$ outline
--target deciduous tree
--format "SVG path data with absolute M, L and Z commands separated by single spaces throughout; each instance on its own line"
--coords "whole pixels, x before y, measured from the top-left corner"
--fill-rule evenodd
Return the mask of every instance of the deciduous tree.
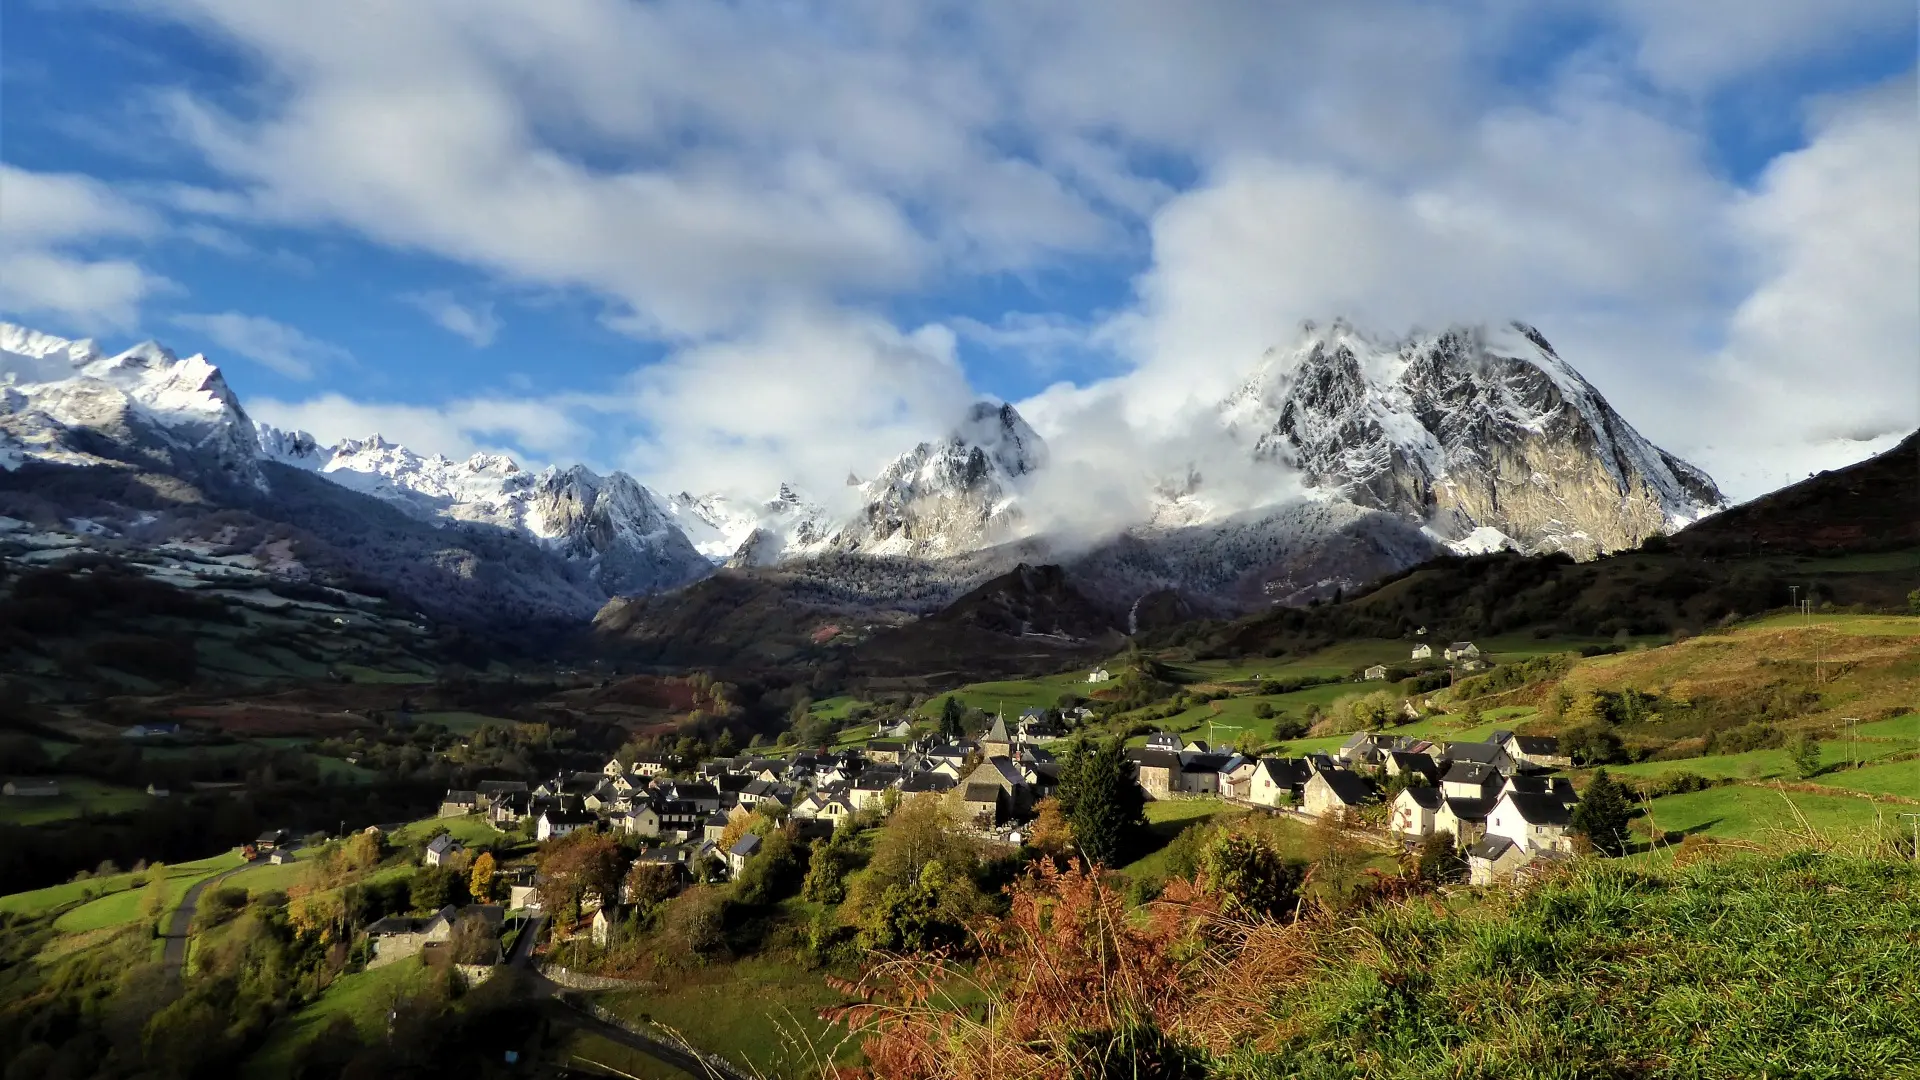
M 492 853 L 483 851 L 473 860 L 469 876 L 469 891 L 476 902 L 483 903 L 491 903 L 496 875 L 496 863 Z

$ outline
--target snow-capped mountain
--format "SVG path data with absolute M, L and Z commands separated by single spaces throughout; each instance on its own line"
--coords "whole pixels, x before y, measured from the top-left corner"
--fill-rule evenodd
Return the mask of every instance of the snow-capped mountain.
M 1259 369 L 1222 404 L 1221 418 L 1259 457 L 1298 467 L 1308 480 L 1360 505 L 1409 515 L 1462 552 L 1510 546 L 1529 551 L 1564 550 L 1581 557 L 1635 545 L 1650 534 L 1673 531 L 1726 505 L 1707 474 L 1648 443 L 1532 326 L 1458 327 L 1401 341 L 1380 341 L 1337 321 L 1323 330 L 1309 325 L 1293 348 L 1270 350 Z
M 28 461 L 80 466 L 115 463 L 154 469 L 217 488 L 263 489 L 252 423 L 216 367 L 200 354 L 182 359 L 152 341 L 107 357 L 92 340 L 68 340 L 9 323 L 0 323 L 0 468 L 13 469 Z
M 823 550 L 833 528 L 827 511 L 787 484 L 781 484 L 775 497 L 756 503 L 744 502 L 719 493 L 696 496 L 683 492 L 671 498 L 667 507 L 697 549 L 714 563 L 740 567 L 769 565 L 780 560 Z
M 859 485 L 862 506 L 853 519 L 837 530 L 829 543 L 837 551 L 874 555 L 937 558 L 961 554 L 1015 538 L 1024 518 L 1018 502 L 1024 479 L 1047 463 L 1047 445 L 1010 404 L 975 402 L 957 428 L 941 442 L 923 442 L 884 467 L 873 479 Z
M 1377 340 L 1339 322 L 1269 354 L 1217 414 L 1252 461 L 1251 487 L 1210 487 L 1198 468 L 1175 469 L 1147 496 L 1142 521 L 1094 536 L 1037 530 L 1036 480 L 1048 466 L 1048 446 L 1010 404 L 977 402 L 944 438 L 918 444 L 861 480 L 849 474 L 845 513 L 834 514 L 789 484 L 765 500 L 683 493 L 666 500 L 622 472 L 603 476 L 579 466 L 528 471 L 504 456 L 429 457 L 377 436 L 324 446 L 307 434 L 256 426 L 206 357 L 180 358 L 153 342 L 107 357 L 95 346 L 0 323 L 0 468 L 105 466 L 184 480 L 192 491 L 123 500 L 129 523 L 156 509 L 183 515 L 232 508 L 317 539 L 319 559 L 410 592 L 482 621 L 509 610 L 566 619 L 608 598 L 673 590 L 716 571 L 778 568 L 781 581 L 850 606 L 923 614 L 1018 562 L 1063 564 L 1100 602 L 1124 605 L 1169 590 L 1216 614 L 1325 596 L 1423 560 L 1439 550 L 1563 550 L 1585 557 L 1680 527 L 1724 505 L 1710 478 L 1642 438 L 1532 327 L 1459 327 L 1403 340 Z M 70 474 L 51 469 L 16 488 L 90 518 L 102 499 L 76 490 Z M 1262 461 L 1288 466 L 1268 487 Z
M 497 526 L 523 536 L 583 567 L 609 596 L 674 588 L 706 574 L 710 564 L 688 539 L 669 504 L 623 472 L 601 476 L 581 466 L 530 472 L 500 454 L 478 454 L 459 462 L 440 455 L 424 456 L 377 436 L 322 447 L 306 432 L 284 432 L 261 424 L 258 435 L 263 457 L 316 472 L 343 486 L 387 501 L 425 521 L 456 521 Z

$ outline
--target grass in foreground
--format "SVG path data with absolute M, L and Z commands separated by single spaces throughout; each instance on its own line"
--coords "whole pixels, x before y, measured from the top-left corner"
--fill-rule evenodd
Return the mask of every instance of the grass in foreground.
M 620 1015 L 647 1019 L 676 1031 L 690 1043 L 767 1076 L 809 1076 L 815 1058 L 802 1047 L 809 1043 L 822 1062 L 832 1057 L 843 1032 L 817 1017 L 820 1009 L 845 1002 L 843 997 L 826 986 L 821 973 L 767 955 L 689 971 L 670 987 L 657 991 L 624 991 L 600 995 L 600 1003 Z
M 1676 871 L 1652 875 L 1609 862 L 1592 862 L 1535 889 L 1454 913 L 1419 904 L 1383 909 L 1358 920 L 1365 946 L 1336 947 L 1323 974 L 1280 995 L 1268 1019 L 1276 1053 L 1239 1055 L 1232 1076 L 1356 1076 L 1410 1078 L 1473 1076 L 1586 1077 L 1915 1076 L 1920 1058 L 1920 1000 L 1912 972 L 1920 961 L 1920 868 L 1905 862 L 1844 858 L 1805 851 L 1783 856 L 1713 858 Z

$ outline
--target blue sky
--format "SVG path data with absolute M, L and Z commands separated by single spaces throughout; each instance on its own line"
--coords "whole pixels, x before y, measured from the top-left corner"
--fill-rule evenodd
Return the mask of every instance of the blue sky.
M 822 488 L 939 431 L 977 393 L 1015 401 L 1057 446 L 1143 446 L 1225 392 L 1301 319 L 1349 315 L 1385 334 L 1449 321 L 1517 317 L 1534 322 L 1654 440 L 1698 460 L 1740 496 L 1871 451 L 1919 421 L 1920 287 L 1914 89 L 1915 16 L 1911 3 L 1599 0 L 1545 7 L 1515 2 L 1306 4 L 1094 2 L 647 3 L 481 0 L 296 5 L 234 0 L 55 3 L 10 4 L 0 46 L 0 315 L 50 331 L 208 352 L 258 417 L 334 439 L 379 431 L 423 450 L 631 468 L 658 487 L 764 492 L 784 478 Z

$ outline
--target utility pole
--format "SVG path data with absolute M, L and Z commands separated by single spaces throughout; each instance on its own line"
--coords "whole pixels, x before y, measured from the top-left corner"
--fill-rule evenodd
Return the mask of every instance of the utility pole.
M 1798 593 L 1801 586 L 1795 585 L 1790 585 L 1789 587 L 1793 602 L 1794 609 L 1798 612 L 1800 608 Z
M 1920 863 L 1920 813 L 1901 813 L 1897 816 L 1914 820 L 1914 833 L 1915 839 L 1914 860 Z
M 1841 718 L 1849 724 L 1850 733 L 1849 754 L 1849 768 L 1856 767 L 1857 743 L 1857 726 L 1860 718 Z

